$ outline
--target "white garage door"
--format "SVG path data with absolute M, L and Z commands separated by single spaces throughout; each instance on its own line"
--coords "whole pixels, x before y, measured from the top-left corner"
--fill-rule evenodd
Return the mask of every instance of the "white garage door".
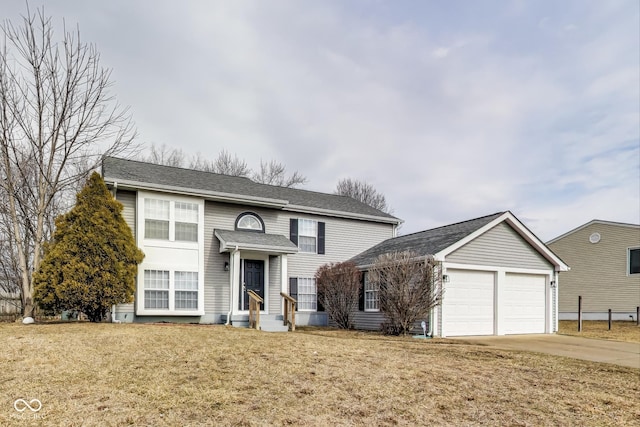
M 495 276 L 493 272 L 458 270 L 446 270 L 450 280 L 445 285 L 445 292 L 443 296 L 442 312 L 443 332 L 444 336 L 479 335 L 494 335 L 494 286 Z
M 504 326 L 503 330 L 505 334 L 545 333 L 545 302 L 546 278 L 542 275 L 520 274 L 507 273 L 504 288 L 504 301 L 501 305 L 502 310 L 504 310 Z

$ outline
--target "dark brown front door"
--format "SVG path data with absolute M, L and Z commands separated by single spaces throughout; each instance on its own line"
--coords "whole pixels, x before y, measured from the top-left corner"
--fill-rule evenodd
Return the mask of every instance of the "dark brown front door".
M 244 271 L 242 295 L 239 308 L 242 310 L 249 310 L 249 298 L 247 293 L 250 289 L 264 299 L 265 295 L 264 288 L 264 260 L 250 260 L 244 259 Z M 264 310 L 264 304 L 261 304 L 261 310 Z

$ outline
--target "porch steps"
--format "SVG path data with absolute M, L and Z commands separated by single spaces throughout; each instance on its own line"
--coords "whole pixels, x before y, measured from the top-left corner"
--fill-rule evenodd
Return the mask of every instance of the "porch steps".
M 278 315 L 260 314 L 260 330 L 267 332 L 288 332 L 288 326 L 283 325 L 283 315 Z M 240 328 L 248 328 L 249 323 L 248 319 L 248 315 L 232 315 L 231 322 L 232 326 Z

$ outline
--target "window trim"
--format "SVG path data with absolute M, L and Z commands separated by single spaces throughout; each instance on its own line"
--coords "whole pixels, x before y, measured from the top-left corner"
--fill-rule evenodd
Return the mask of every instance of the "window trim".
M 626 275 L 629 276 L 633 276 L 640 275 L 640 271 L 633 273 L 631 271 L 631 255 L 632 251 L 640 251 L 640 246 L 633 246 L 627 248 L 627 256 L 626 271 Z
M 203 292 L 202 279 L 198 271 L 189 270 L 180 267 L 174 268 L 160 267 L 156 265 L 149 265 L 141 270 L 141 283 L 139 296 L 140 300 L 139 315 L 172 315 L 189 316 L 204 315 L 203 305 L 204 301 L 202 293 Z M 144 283 L 144 279 L 146 271 L 156 271 L 168 273 L 168 288 L 145 288 Z M 164 291 L 168 292 L 168 308 L 146 308 L 145 291 Z M 197 304 L 197 308 L 176 308 L 176 293 L 185 291 L 198 293 L 196 298 Z M 192 273 L 196 274 L 197 280 L 197 289 L 193 290 L 185 289 L 178 289 L 176 286 L 176 273 Z
M 188 245 L 198 245 L 203 236 L 201 231 L 203 227 L 204 206 L 196 200 L 177 197 L 168 197 L 158 194 L 149 194 L 145 193 L 140 195 L 141 199 L 140 204 L 140 217 L 138 223 L 138 227 L 140 227 L 140 236 L 147 246 L 183 244 Z M 146 213 L 146 206 L 147 202 L 152 200 L 157 201 L 168 202 L 169 206 L 169 219 L 160 219 L 152 217 L 147 218 Z M 168 239 L 162 238 L 146 237 L 147 220 L 160 221 L 164 221 L 168 222 Z M 176 213 L 176 204 L 188 204 L 196 206 L 197 222 L 182 221 L 178 221 Z M 189 224 L 196 224 L 196 240 L 188 240 L 176 239 L 176 223 Z
M 289 279 L 290 287 L 289 291 L 291 295 L 297 302 L 296 306 L 296 310 L 300 312 L 308 312 L 313 313 L 318 311 L 317 283 L 314 277 L 290 277 Z M 313 282 L 315 293 L 314 291 L 315 299 L 315 308 L 301 308 L 300 296 L 301 280 L 309 280 Z M 295 284 L 295 293 L 291 290 L 292 282 L 296 283 Z M 305 295 L 311 295 L 313 294 L 307 293 L 302 294 Z
M 325 255 L 326 251 L 326 223 L 317 219 L 305 218 L 290 218 L 290 240 L 300 249 L 298 253 L 303 254 L 310 254 Z M 315 252 L 301 250 L 300 237 L 304 237 L 315 238 Z M 301 233 L 301 221 L 311 221 L 315 223 L 315 236 Z

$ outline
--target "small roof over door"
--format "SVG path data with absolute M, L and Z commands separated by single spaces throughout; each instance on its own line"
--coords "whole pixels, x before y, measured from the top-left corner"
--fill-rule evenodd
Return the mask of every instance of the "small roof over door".
M 247 250 L 280 254 L 292 254 L 298 252 L 298 247 L 285 236 L 273 234 L 252 232 L 253 231 L 240 231 L 222 230 L 216 229 L 213 234 L 220 240 L 220 252 L 229 252 L 236 249 Z

